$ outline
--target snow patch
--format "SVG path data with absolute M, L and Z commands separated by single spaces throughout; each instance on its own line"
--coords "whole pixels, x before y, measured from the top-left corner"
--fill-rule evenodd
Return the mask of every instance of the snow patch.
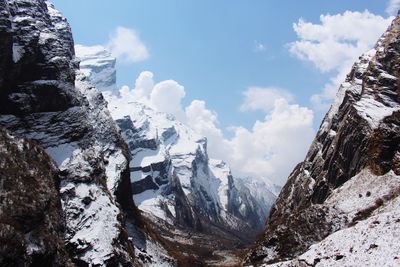
M 13 58 L 13 62 L 16 63 L 22 58 L 25 51 L 23 46 L 19 45 L 15 43 L 13 43 L 12 52 Z
M 127 161 L 121 150 L 117 150 L 116 152 L 113 152 L 106 156 L 105 155 L 105 160 L 108 162 L 105 167 L 105 171 L 107 178 L 107 187 L 110 192 L 114 193 L 117 189 L 118 184 L 121 179 L 121 173 L 126 169 L 127 165 Z
M 391 115 L 395 111 L 400 110 L 400 107 L 390 107 L 386 106 L 382 103 L 377 101 L 371 97 L 367 97 L 365 96 L 359 101 L 355 103 L 355 107 L 360 115 L 367 121 L 372 129 L 374 129 L 378 128 L 381 121 L 386 117 Z

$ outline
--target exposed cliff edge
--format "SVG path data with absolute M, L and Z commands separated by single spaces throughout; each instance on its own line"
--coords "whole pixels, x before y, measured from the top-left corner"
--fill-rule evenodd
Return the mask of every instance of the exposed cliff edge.
M 129 182 L 129 151 L 118 132 L 116 126 L 109 113 L 101 93 L 85 80 L 85 76 L 79 72 L 77 62 L 74 56 L 73 40 L 68 22 L 49 2 L 41 0 L 34 1 L 20 0 L 1 0 L 0 9 L 0 125 L 8 129 L 14 135 L 34 140 L 43 147 L 55 162 L 60 172 L 60 196 L 66 223 L 64 239 L 67 252 L 74 263 L 80 266 L 131 266 L 135 264 L 133 247 L 128 238 L 126 227 L 126 215 L 134 220 L 134 206 L 130 198 L 125 198 L 126 194 L 131 195 L 130 188 L 124 185 Z
M 246 260 L 248 264 L 271 263 L 293 259 L 284 263 L 278 263 L 272 266 L 360 266 L 365 264 L 380 265 L 382 254 L 388 267 L 400 264 L 398 252 L 400 175 L 400 98 L 399 94 L 400 60 L 400 17 L 398 16 L 386 32 L 379 40 L 374 49 L 363 55 L 354 65 L 346 80 L 340 87 L 335 102 L 325 117 L 304 162 L 300 163 L 291 174 L 278 199 L 270 215 L 265 233 L 248 255 Z

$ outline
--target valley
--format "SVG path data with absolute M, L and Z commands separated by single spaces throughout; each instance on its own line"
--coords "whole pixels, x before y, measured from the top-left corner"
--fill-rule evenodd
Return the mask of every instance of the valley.
M 105 45 L 76 45 L 67 19 L 48 0 L 0 0 L 0 266 L 191 266 L 230 267 L 241 266 L 400 266 L 399 244 L 400 209 L 400 15 L 394 18 L 390 26 L 377 42 L 374 48 L 360 56 L 339 88 L 333 104 L 325 116 L 305 157 L 293 170 L 282 188 L 265 177 L 244 176 L 223 160 L 212 157 L 213 142 L 189 125 L 186 118 L 160 111 L 141 94 L 153 85 L 142 81 L 151 74 L 145 72 L 136 80 L 137 88 L 131 90 L 117 85 L 117 60 Z

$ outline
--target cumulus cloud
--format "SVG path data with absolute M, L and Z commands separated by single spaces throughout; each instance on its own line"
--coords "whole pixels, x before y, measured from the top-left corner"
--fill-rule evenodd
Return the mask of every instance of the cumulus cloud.
M 243 92 L 244 97 L 244 101 L 240 107 L 240 111 L 257 110 L 262 110 L 266 112 L 270 111 L 274 108 L 275 100 L 282 98 L 287 100 L 290 103 L 293 99 L 293 95 L 283 89 L 271 87 L 267 88 L 257 87 L 251 87 Z
M 149 71 L 142 71 L 139 75 L 135 82 L 135 86 L 132 89 L 127 86 L 122 86 L 119 92 L 121 98 L 129 102 L 140 102 L 158 111 L 168 113 L 174 115 L 179 120 L 186 121 L 183 108 L 181 102 L 186 93 L 184 87 L 174 80 L 166 80 L 156 83 L 154 80 L 154 74 Z
M 135 83 L 135 91 L 137 92 L 138 96 L 138 97 L 142 97 L 149 98 L 154 87 L 154 82 L 153 78 L 154 76 L 152 72 L 148 71 L 142 71 L 136 80 Z
M 328 72 L 332 73 L 332 77 L 321 93 L 312 96 L 311 100 L 316 108 L 325 110 L 329 105 L 334 97 L 340 83 L 344 80 L 346 73 L 348 73 L 354 61 L 363 53 L 372 48 L 379 37 L 387 28 L 393 18 L 386 18 L 373 14 L 368 11 L 360 12 L 355 12 L 347 11 L 342 14 L 332 15 L 320 15 L 320 24 L 315 24 L 308 22 L 301 18 L 293 26 L 299 40 L 289 44 L 289 49 L 292 54 L 302 60 L 310 62 L 318 69 L 322 72 Z
M 271 90 L 263 88 L 265 90 L 255 90 L 265 93 L 273 92 L 273 102 L 267 110 L 263 105 L 259 108 L 265 111 L 265 119 L 256 121 L 251 129 L 240 127 L 233 127 L 233 138 L 226 138 L 221 130 L 218 126 L 217 114 L 207 108 L 205 101 L 194 100 L 185 110 L 187 120 L 187 124 L 200 134 L 207 136 L 209 143 L 209 156 L 222 159 L 229 163 L 235 176 L 250 177 L 261 179 L 268 179 L 280 185 L 284 184 L 288 176 L 296 164 L 303 160 L 309 146 L 314 136 L 314 132 L 312 127 L 313 121 L 313 113 L 310 109 L 294 104 L 289 104 L 289 98 L 292 102 L 292 96 L 289 97 L 287 91 L 275 89 Z M 246 90 L 244 94 L 244 102 L 242 106 L 249 101 L 247 95 L 253 95 L 248 92 L 254 92 L 254 87 Z
M 314 136 L 314 132 L 312 128 L 313 120 L 313 113 L 310 109 L 297 105 L 289 104 L 287 100 L 283 98 L 279 98 L 274 101 L 274 106 L 273 110 L 266 114 L 264 120 L 255 122 L 251 130 L 241 127 L 236 128 L 234 134 L 233 138 L 227 141 L 225 144 L 233 149 L 229 160 L 235 173 L 245 176 L 260 177 L 258 178 L 266 177 L 278 184 L 284 184 L 288 176 L 296 164 L 303 160 L 309 146 Z
M 120 62 L 127 63 L 132 63 L 142 61 L 149 57 L 149 53 L 147 48 L 140 38 L 136 31 L 133 29 L 118 26 L 115 30 L 110 36 L 109 42 L 107 46 L 111 52 Z
M 217 159 L 222 159 L 230 163 L 227 156 L 232 153 L 232 148 L 228 146 L 223 134 L 222 130 L 218 127 L 219 121 L 218 123 L 217 113 L 207 108 L 205 101 L 197 100 L 193 100 L 190 105 L 185 108 L 186 122 L 189 126 L 199 134 L 207 137 L 208 143 L 208 151 L 210 156 Z
M 335 70 L 342 67 L 345 62 L 352 61 L 360 56 L 360 51 L 364 52 L 372 47 L 378 38 L 387 28 L 392 18 L 386 19 L 380 16 L 372 14 L 368 11 L 360 12 L 355 12 L 347 11 L 342 14 L 332 15 L 320 15 L 321 24 L 308 23 L 303 18 L 293 25 L 294 29 L 300 40 L 290 44 L 290 52 L 302 59 L 312 62 L 316 67 L 322 71 L 328 71 Z
M 185 97 L 185 91 L 183 86 L 173 80 L 167 80 L 156 84 L 153 89 L 150 95 L 150 100 L 153 106 L 159 111 L 172 114 L 177 118 L 182 120 L 183 116 L 183 112 L 181 104 L 181 100 Z
M 386 10 L 387 14 L 390 15 L 396 15 L 398 11 L 400 8 L 400 0 L 390 0 L 388 3 Z

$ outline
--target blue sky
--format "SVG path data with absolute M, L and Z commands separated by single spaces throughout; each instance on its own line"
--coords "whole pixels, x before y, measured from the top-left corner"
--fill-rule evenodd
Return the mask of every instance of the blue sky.
M 399 0 L 338 0 L 334 1 L 322 0 L 282 0 L 224 1 L 206 0 L 202 1 L 154 0 L 121 0 L 117 1 L 93 0 L 51 0 L 55 5 L 68 19 L 72 27 L 75 43 L 86 45 L 107 44 L 118 26 L 134 30 L 136 35 L 147 49 L 149 56 L 144 60 L 129 63 L 118 60 L 117 72 L 118 86 L 127 85 L 132 88 L 136 79 L 142 71 L 152 71 L 155 82 L 171 79 L 183 86 L 186 94 L 182 101 L 182 108 L 189 106 L 195 99 L 204 100 L 207 109 L 213 112 L 219 118 L 213 122 L 227 139 L 235 138 L 239 133 L 228 129 L 239 126 L 252 131 L 257 121 L 266 122 L 276 108 L 273 103 L 264 108 L 249 98 L 247 108 L 242 108 L 247 99 L 245 93 L 251 87 L 265 88 L 273 92 L 284 91 L 282 95 L 292 105 L 306 108 L 313 113 L 312 127 L 315 132 L 332 98 L 332 92 L 350 67 L 355 58 L 371 46 L 388 25 L 388 17 L 399 4 Z M 343 16 L 332 18 L 333 23 L 324 26 L 320 19 L 320 15 Z M 346 54 L 341 47 L 342 43 L 355 46 Z M 308 133 L 304 147 L 298 150 L 304 157 L 304 151 L 311 139 Z M 346 36 L 339 36 L 332 42 L 331 37 L 342 31 L 346 31 Z M 372 36 L 366 38 L 361 36 L 352 38 L 358 31 Z M 323 46 L 328 47 L 326 55 L 316 53 Z M 361 17 L 352 12 L 345 15 L 345 11 L 360 12 L 369 11 Z M 298 24 L 301 17 L 311 28 Z M 260 95 L 276 99 L 276 93 Z M 318 43 L 317 49 L 303 46 Z M 296 22 L 299 26 L 297 33 L 294 28 Z M 379 25 L 371 31 L 371 25 Z M 300 40 L 298 47 L 292 44 Z M 253 89 L 253 98 L 258 96 Z M 289 164 L 287 172 L 293 164 Z
M 241 92 L 250 86 L 275 86 L 287 89 L 295 94 L 295 98 L 301 105 L 309 105 L 309 97 L 322 88 L 329 76 L 320 73 L 309 64 L 301 62 L 288 52 L 286 44 L 297 39 L 292 26 L 301 17 L 311 22 L 318 22 L 321 14 L 337 14 L 347 10 L 360 11 L 367 9 L 373 13 L 386 16 L 385 10 L 387 2 L 375 0 L 351 0 L 327 1 L 315 0 L 299 1 L 295 0 L 255 1 L 194 1 L 164 0 L 152 1 L 144 0 L 140 1 L 122 0 L 114 4 L 104 0 L 52 0 L 68 19 L 72 27 L 76 43 L 90 45 L 107 43 L 109 35 L 118 26 L 133 28 L 139 33 L 140 37 L 149 49 L 151 55 L 148 60 L 131 64 L 118 64 L 118 85 L 131 85 L 142 70 L 151 70 L 155 75 L 156 80 L 174 79 L 186 87 L 185 103 L 189 102 L 193 99 L 205 99 L 209 108 L 217 111 L 222 128 L 232 125 L 245 125 L 250 127 L 255 119 L 263 115 L 258 112 L 237 112 L 243 97 Z M 265 51 L 255 53 L 255 42 L 260 42 L 266 47 Z

